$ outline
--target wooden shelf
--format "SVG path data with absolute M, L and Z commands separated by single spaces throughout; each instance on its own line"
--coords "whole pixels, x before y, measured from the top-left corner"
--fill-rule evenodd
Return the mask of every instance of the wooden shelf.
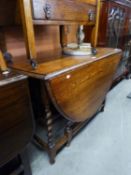
M 90 26 L 95 26 L 95 23 L 93 22 L 91 22 L 79 21 L 79 23 L 75 21 L 61 21 L 57 20 L 59 21 L 55 20 L 33 20 L 33 24 L 36 25 L 77 25 L 78 24 Z

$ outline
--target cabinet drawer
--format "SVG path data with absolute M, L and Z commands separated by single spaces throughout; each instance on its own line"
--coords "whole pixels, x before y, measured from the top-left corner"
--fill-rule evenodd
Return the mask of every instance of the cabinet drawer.
M 33 19 L 36 20 L 57 20 L 64 21 L 62 20 L 71 21 L 93 21 L 91 22 L 95 21 L 95 18 L 96 6 L 91 4 L 90 1 L 88 4 L 88 0 L 50 0 L 32 0 L 32 7 Z
M 10 73 L 9 77 L 5 78 L 3 78 L 0 74 L 0 165 L 2 165 L 6 163 L 20 153 L 22 149 L 24 149 L 27 144 L 31 139 L 33 132 L 33 127 L 34 129 L 32 118 L 32 112 L 29 93 L 28 87 L 28 83 L 27 78 L 21 75 L 15 75 L 15 73 Z

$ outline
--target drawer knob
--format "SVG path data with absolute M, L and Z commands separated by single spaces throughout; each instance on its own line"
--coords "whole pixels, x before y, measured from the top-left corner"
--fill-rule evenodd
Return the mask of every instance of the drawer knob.
M 51 8 L 50 4 L 46 4 L 44 8 L 45 16 L 46 19 L 50 19 L 51 17 Z

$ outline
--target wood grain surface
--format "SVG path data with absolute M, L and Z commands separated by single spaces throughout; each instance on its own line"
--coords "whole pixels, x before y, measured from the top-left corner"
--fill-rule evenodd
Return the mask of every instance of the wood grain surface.
M 28 87 L 27 77 L 23 76 L 21 76 L 15 73 L 11 73 L 8 77 L 3 77 L 0 73 L 0 166 L 1 166 L 9 161 L 19 154 L 25 147 L 30 141 L 32 137 L 34 127 L 32 115 L 32 109 L 31 107 L 29 94 Z
M 74 122 L 81 122 L 86 120 L 94 115 L 100 107 L 109 89 L 113 79 L 114 74 L 120 59 L 121 54 L 115 54 L 117 55 L 107 56 L 106 59 L 102 59 L 96 62 L 91 62 L 93 63 L 85 65 L 82 67 L 68 72 L 51 79 L 47 82 L 47 86 L 51 97 L 54 104 L 60 113 L 64 116 L 70 120 Z
M 0 70 L 2 71 L 6 71 L 8 69 L 6 63 L 4 59 L 1 51 L 0 52 Z
M 54 59 L 49 59 L 48 62 L 46 58 L 40 60 L 40 62 L 36 70 L 32 70 L 32 68 L 28 61 L 25 57 L 19 56 L 19 58 L 15 59 L 14 63 L 11 65 L 10 66 L 10 67 L 30 76 L 39 78 L 40 79 L 48 79 L 54 77 L 70 70 L 73 70 L 84 65 L 90 64 L 92 62 L 97 62 L 102 59 L 106 59 L 107 57 L 107 56 L 119 53 L 120 51 L 119 49 L 103 48 L 97 48 L 97 50 L 98 54 L 94 56 L 93 55 L 85 56 L 73 56 L 59 55 L 58 57 L 54 57 Z
M 46 0 L 48 1 L 42 0 L 32 0 L 32 4 L 33 18 L 35 19 L 39 19 L 44 20 L 42 19 L 47 19 L 46 14 L 45 10 L 47 5 L 47 9 L 49 13 L 49 17 L 48 19 L 53 20 L 60 20 L 67 21 L 65 20 L 74 21 L 88 21 L 88 12 L 92 10 L 93 11 L 94 11 L 95 13 L 96 9 L 93 2 L 85 0 L 80 0 L 82 1 L 76 0 L 60 0 L 62 1 L 54 0 Z
M 14 69 L 32 77 L 44 80 L 45 78 L 48 92 L 54 104 L 61 114 L 67 118 L 73 121 L 78 122 L 83 121 L 89 118 L 97 112 L 101 105 L 105 97 L 105 96 L 109 89 L 113 79 L 114 74 L 118 64 L 121 57 L 121 50 L 118 49 L 102 48 L 97 49 L 98 53 L 94 58 L 94 56 L 80 57 L 65 57 L 55 60 L 39 64 L 37 70 L 32 70 L 30 65 L 24 62 L 20 62 L 16 63 L 11 66 Z

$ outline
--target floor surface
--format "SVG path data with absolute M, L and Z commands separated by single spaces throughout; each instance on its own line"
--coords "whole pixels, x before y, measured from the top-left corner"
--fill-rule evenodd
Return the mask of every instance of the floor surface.
M 106 105 L 104 112 L 97 115 L 93 121 L 75 137 L 71 143 L 70 147 L 64 147 L 61 152 L 57 155 L 56 159 L 56 163 L 54 165 L 50 165 L 48 161 L 48 155 L 43 151 L 38 150 L 34 145 L 30 145 L 29 150 L 29 154 L 33 175 L 131 175 L 131 100 L 126 97 L 131 90 L 131 80 L 124 80 L 119 84 L 112 90 L 108 93 Z

